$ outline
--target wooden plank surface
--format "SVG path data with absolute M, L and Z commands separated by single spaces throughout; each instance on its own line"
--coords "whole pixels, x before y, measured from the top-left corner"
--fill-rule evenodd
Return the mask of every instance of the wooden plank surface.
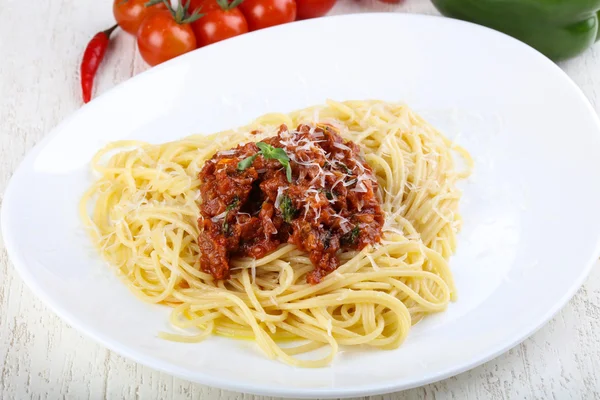
M 215 389 L 171 377 L 125 359 L 103 348 L 65 324 L 42 304 L 22 282 L 15 272 L 0 240 L 0 399 L 110 398 L 115 399 L 239 399 L 256 400 L 264 398 Z M 51 129 L 80 106 L 77 69 L 82 51 L 91 35 L 113 23 L 109 2 L 89 0 L 39 0 L 33 3 L 5 0 L 0 6 L 0 199 L 10 176 L 27 151 Z M 417 389 L 373 398 L 380 399 L 572 399 L 598 398 L 600 389 L 600 272 L 596 267 L 585 285 L 556 317 L 528 340 L 496 359 L 461 375 Z M 147 68 L 137 54 L 134 39 L 120 31 L 98 76 L 96 94 L 106 90 Z M 596 111 L 600 111 L 600 44 L 582 56 L 561 65 L 582 89 L 594 105 Z M 408 0 L 401 6 L 380 4 L 373 0 L 340 0 L 332 14 L 377 11 L 391 11 L 436 14 L 434 8 L 427 0 Z

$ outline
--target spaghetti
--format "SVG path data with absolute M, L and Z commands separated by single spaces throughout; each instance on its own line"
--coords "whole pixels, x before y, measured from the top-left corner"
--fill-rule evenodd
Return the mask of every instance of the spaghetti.
M 173 307 L 170 323 L 187 333 L 160 333 L 166 339 L 196 343 L 213 334 L 253 339 L 267 356 L 300 367 L 322 367 L 332 361 L 340 345 L 349 346 L 366 345 L 383 349 L 394 349 L 404 341 L 411 326 L 428 314 L 443 311 L 456 294 L 448 262 L 456 247 L 456 233 L 461 225 L 458 207 L 461 194 L 456 182 L 468 176 L 472 162 L 467 152 L 451 142 L 404 105 L 377 101 L 329 102 L 325 105 L 313 107 L 287 114 L 267 114 L 245 127 L 208 136 L 197 135 L 160 145 L 131 141 L 113 142 L 94 156 L 91 166 L 101 176 L 84 195 L 80 205 L 80 214 L 103 258 L 109 262 L 136 296 L 147 302 L 164 304 Z M 339 267 L 315 284 L 307 283 L 307 276 L 314 268 L 307 253 L 290 244 L 283 244 L 260 259 L 232 257 L 229 280 L 216 280 L 199 267 L 198 225 L 200 194 L 199 173 L 206 162 L 218 152 L 246 143 L 274 136 L 279 126 L 315 125 L 324 123 L 335 127 L 344 139 L 357 143 L 377 182 L 378 194 L 385 217 L 380 242 L 360 250 L 338 251 Z M 464 171 L 456 169 L 454 155 L 460 155 L 469 167 Z M 322 347 L 329 347 L 326 356 L 303 355 Z

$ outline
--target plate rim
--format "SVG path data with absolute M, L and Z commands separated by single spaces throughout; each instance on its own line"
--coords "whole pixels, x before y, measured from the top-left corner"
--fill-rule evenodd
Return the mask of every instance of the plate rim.
M 423 378 L 406 383 L 396 383 L 392 381 L 383 384 L 358 386 L 347 388 L 270 388 L 263 385 L 238 384 L 234 381 L 218 378 L 204 372 L 198 372 L 192 376 L 174 364 L 161 361 L 143 354 L 106 337 L 101 333 L 85 328 L 75 316 L 55 303 L 31 274 L 10 233 L 8 221 L 12 219 L 9 212 L 13 207 L 12 193 L 19 176 L 24 173 L 25 166 L 33 161 L 35 157 L 61 131 L 60 127 L 84 110 L 115 93 L 126 85 L 140 79 L 145 79 L 158 71 L 186 61 L 189 56 L 204 49 L 197 49 L 189 53 L 147 70 L 118 84 L 100 95 L 89 103 L 84 105 L 62 120 L 28 151 L 11 176 L 5 189 L 0 212 L 0 223 L 2 238 L 10 261 L 20 277 L 36 296 L 60 318 L 81 333 L 107 349 L 133 361 L 156 370 L 188 381 L 222 389 L 257 395 L 304 398 L 341 398 L 384 394 L 418 387 L 452 377 L 481 365 L 495 358 L 521 343 L 534 334 L 554 317 L 568 302 L 582 286 L 600 256 L 600 228 L 597 233 L 595 250 L 582 271 L 562 297 L 554 303 L 553 307 L 532 323 L 520 329 L 522 333 L 514 338 L 501 340 L 495 351 L 488 352 L 481 356 L 474 356 L 445 370 L 430 374 Z M 466 21 L 435 15 L 404 13 L 369 12 L 365 13 L 335 15 L 295 22 L 274 27 L 267 31 L 274 32 L 294 26 L 308 25 L 334 19 L 349 19 L 357 17 L 411 19 L 428 19 L 443 20 L 450 25 L 471 25 L 470 29 L 487 31 L 503 37 L 520 46 L 528 48 L 534 54 L 543 57 L 550 68 L 554 67 L 562 76 L 580 98 L 594 120 L 598 133 L 600 133 L 600 118 L 590 102 L 581 89 L 565 71 L 541 53 L 530 46 L 512 37 L 498 31 Z M 248 34 L 253 35 L 263 31 L 255 31 Z M 228 41 L 239 39 L 234 37 Z

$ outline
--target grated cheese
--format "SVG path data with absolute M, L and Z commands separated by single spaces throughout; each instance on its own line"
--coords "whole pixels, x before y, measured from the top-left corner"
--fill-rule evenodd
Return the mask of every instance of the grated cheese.
M 351 151 L 350 147 L 347 146 L 341 143 L 336 142 L 332 145 L 335 147 L 339 149 L 341 149 L 347 151 Z
M 211 218 L 212 223 L 213 222 L 216 222 L 220 220 L 221 219 L 223 219 L 228 212 L 229 211 L 225 211 Z
M 282 197 L 284 193 L 284 191 L 288 189 L 288 187 L 286 186 L 284 187 L 279 187 L 277 191 L 277 196 L 274 205 L 275 208 L 279 208 L 280 205 L 282 200 Z

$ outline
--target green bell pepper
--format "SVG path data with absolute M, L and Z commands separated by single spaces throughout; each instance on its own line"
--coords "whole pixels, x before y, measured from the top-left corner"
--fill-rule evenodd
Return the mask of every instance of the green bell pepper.
M 434 5 L 443 15 L 472 22 L 492 28 L 510 35 L 532 46 L 553 60 L 558 61 L 574 57 L 587 49 L 596 41 L 600 40 L 599 20 L 600 16 L 600 0 L 433 0 Z

